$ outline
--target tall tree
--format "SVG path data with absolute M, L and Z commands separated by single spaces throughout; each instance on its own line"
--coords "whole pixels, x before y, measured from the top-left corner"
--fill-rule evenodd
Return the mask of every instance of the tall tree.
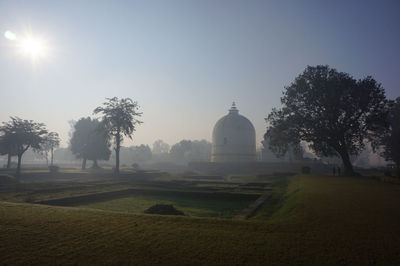
M 142 112 L 138 112 L 138 103 L 129 98 L 125 98 L 119 99 L 116 97 L 112 98 L 105 98 L 109 101 L 104 102 L 102 106 L 98 107 L 94 110 L 94 114 L 102 113 L 102 122 L 107 130 L 108 134 L 114 139 L 115 147 L 116 160 L 115 173 L 119 175 L 119 167 L 120 161 L 119 156 L 122 140 L 123 142 L 123 136 L 126 136 L 131 139 L 137 125 L 143 123 L 136 118 L 142 116 Z
M 290 86 L 286 87 L 281 102 L 283 106 L 281 109 L 273 109 L 266 120 L 269 126 L 264 138 L 269 138 L 271 150 L 278 154 L 285 154 L 290 145 L 297 145 L 301 141 L 305 141 L 316 154 L 322 156 L 340 156 L 344 166 L 346 174 L 353 176 L 354 172 L 350 159 L 350 155 L 357 155 L 364 147 L 364 139 L 373 139 L 378 131 L 386 126 L 385 119 L 387 115 L 387 101 L 382 87 L 371 76 L 357 81 L 348 74 L 330 68 L 326 66 L 319 65 L 314 67 L 308 66 L 302 74 L 298 76 Z
M 70 148 L 73 154 L 78 158 L 82 158 L 82 169 L 86 169 L 86 160 L 93 160 L 93 168 L 97 168 L 98 166 L 97 160 L 109 160 L 110 154 L 111 154 L 109 141 L 108 140 L 108 136 L 106 131 L 102 124 L 96 119 L 92 119 L 89 117 L 85 118 L 82 118 L 73 125 L 74 129 L 70 141 Z
M 383 150 L 381 154 L 385 159 L 389 161 L 393 161 L 396 165 L 398 174 L 400 174 L 400 96 L 394 101 L 392 102 L 390 110 L 388 117 L 388 122 L 390 126 L 388 128 L 384 133 L 385 134 L 380 134 L 379 143 L 382 146 Z
M 29 148 L 36 150 L 41 150 L 47 134 L 47 131 L 44 124 L 40 123 L 33 122 L 32 120 L 24 120 L 17 117 L 11 117 L 11 121 L 7 122 L 3 122 L 3 124 L 0 128 L 0 131 L 4 137 L 4 135 L 9 136 L 7 140 L 9 145 L 15 148 L 15 152 L 18 158 L 18 162 L 17 166 L 16 175 L 18 176 L 20 175 L 22 156 Z
M 45 138 L 44 142 L 42 146 L 43 147 L 42 150 L 44 152 L 46 159 L 47 163 L 48 161 L 48 154 L 50 151 L 50 165 L 53 166 L 54 153 L 54 149 L 59 147 L 60 143 L 60 139 L 58 133 L 54 132 L 49 132 Z

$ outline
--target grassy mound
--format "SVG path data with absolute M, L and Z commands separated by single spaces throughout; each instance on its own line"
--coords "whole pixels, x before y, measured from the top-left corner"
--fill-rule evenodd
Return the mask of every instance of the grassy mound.
M 149 214 L 171 215 L 184 215 L 184 213 L 183 212 L 176 209 L 175 209 L 173 205 L 163 204 L 156 204 L 145 210 L 144 213 Z

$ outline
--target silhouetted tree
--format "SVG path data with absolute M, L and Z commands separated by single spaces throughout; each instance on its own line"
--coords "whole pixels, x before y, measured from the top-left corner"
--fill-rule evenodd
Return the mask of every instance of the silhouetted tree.
M 211 156 L 211 148 L 212 144 L 209 142 L 203 139 L 204 140 L 196 140 L 192 141 L 192 147 L 190 157 L 190 161 L 209 161 Z
M 173 145 L 170 150 L 170 155 L 173 160 L 178 163 L 194 161 L 209 161 L 211 153 L 211 143 L 205 140 L 198 141 L 198 140 L 191 141 L 189 140 L 183 140 Z
M 50 151 L 50 165 L 53 166 L 54 150 L 54 149 L 59 147 L 60 143 L 60 139 L 58 133 L 54 132 L 49 132 L 45 138 L 45 139 L 42 146 L 42 151 L 44 152 L 47 163 L 48 161 L 48 154 Z
M 82 169 L 86 169 L 86 160 L 93 160 L 93 168 L 97 168 L 98 166 L 97 160 L 108 160 L 111 154 L 109 141 L 107 133 L 103 125 L 96 119 L 92 119 L 89 117 L 85 118 L 82 118 L 74 124 L 74 129 L 70 143 L 70 148 L 73 154 L 78 158 L 82 158 Z
M 163 140 L 156 140 L 153 144 L 152 152 L 156 154 L 168 153 L 170 148 L 169 144 L 165 143 Z
M 94 110 L 94 114 L 102 113 L 102 122 L 108 133 L 110 137 L 114 138 L 116 159 L 115 173 L 118 174 L 119 172 L 119 165 L 120 163 L 119 156 L 122 140 L 123 142 L 123 136 L 126 136 L 132 139 L 132 135 L 136 128 L 136 125 L 143 123 L 136 118 L 139 117 L 143 114 L 138 112 L 138 104 L 131 99 L 127 98 L 118 99 L 116 96 L 112 98 L 107 98 L 108 101 L 103 103 L 104 106 L 98 107 Z
M 132 155 L 133 158 L 132 158 L 134 162 L 136 162 L 140 163 L 148 161 L 152 159 L 152 153 L 150 147 L 147 145 L 140 144 L 142 145 L 138 146 L 131 147 Z
M 174 161 L 180 163 L 189 161 L 186 159 L 188 158 L 192 148 L 192 144 L 190 140 L 183 140 L 173 145 L 170 150 L 170 155 L 171 157 Z
M 391 105 L 390 111 L 388 117 L 389 126 L 387 131 L 383 134 L 380 135 L 379 144 L 383 146 L 383 150 L 381 154 L 386 160 L 395 162 L 399 174 L 400 164 L 400 97 L 398 97 Z
M 301 141 L 305 141 L 316 154 L 322 156 L 340 156 L 343 162 L 346 174 L 353 175 L 353 168 L 350 159 L 350 155 L 359 153 L 364 147 L 364 139 L 374 138 L 377 131 L 386 126 L 384 121 L 387 114 L 387 101 L 382 87 L 371 77 L 367 77 L 361 80 L 356 80 L 348 74 L 320 65 L 315 67 L 308 66 L 302 74 L 298 76 L 290 86 L 285 88 L 284 95 L 281 99 L 283 105 L 282 109 L 273 109 L 266 120 L 269 125 L 265 138 L 269 138 L 271 150 L 278 154 L 285 154 L 290 145 L 297 145 Z
M 23 120 L 17 117 L 11 117 L 11 121 L 7 122 L 3 122 L 3 126 L 0 127 L 0 132 L 4 135 L 9 136 L 8 141 L 9 141 L 8 145 L 15 147 L 15 152 L 18 158 L 17 170 L 16 171 L 17 176 L 19 176 L 21 167 L 22 155 L 30 148 L 38 151 L 42 149 L 42 144 L 44 143 L 47 133 L 47 131 L 44 124 L 40 123 L 33 122 L 32 120 Z
M 11 166 L 11 160 L 12 156 L 16 156 L 17 155 L 16 150 L 16 146 L 14 141 L 12 140 L 13 136 L 10 132 L 2 132 L 2 134 L 0 137 L 0 155 L 7 155 L 7 164 L 6 166 L 8 170 Z

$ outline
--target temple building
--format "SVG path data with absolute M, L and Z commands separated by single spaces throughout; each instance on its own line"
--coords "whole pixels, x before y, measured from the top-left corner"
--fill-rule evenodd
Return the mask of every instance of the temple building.
M 249 119 L 239 114 L 239 111 L 236 107 L 235 103 L 233 103 L 229 113 L 218 120 L 214 127 L 212 135 L 212 141 L 211 162 L 249 162 L 256 161 L 256 141 L 255 128 Z

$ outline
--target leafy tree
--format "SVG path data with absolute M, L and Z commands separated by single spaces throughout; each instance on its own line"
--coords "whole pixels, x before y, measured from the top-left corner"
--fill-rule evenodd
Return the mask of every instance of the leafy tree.
M 108 160 L 111 154 L 109 141 L 108 140 L 108 136 L 106 131 L 102 124 L 96 119 L 92 119 L 89 117 L 85 118 L 82 118 L 74 124 L 74 130 L 71 137 L 70 142 L 70 148 L 73 154 L 78 158 L 82 158 L 82 169 L 86 169 L 86 160 L 93 160 L 93 167 L 97 169 L 98 165 L 97 160 Z
M 367 77 L 361 80 L 356 80 L 348 74 L 320 65 L 314 67 L 308 66 L 302 74 L 298 76 L 290 86 L 286 87 L 281 101 L 284 106 L 280 109 L 273 109 L 266 120 L 269 126 L 264 138 L 269 138 L 271 150 L 279 155 L 284 155 L 290 145 L 298 145 L 301 140 L 309 143 L 309 147 L 319 156 L 340 156 L 344 166 L 346 174 L 353 175 L 353 168 L 350 159 L 350 155 L 357 155 L 364 147 L 364 139 L 376 139 L 376 133 L 386 126 L 384 121 L 387 114 L 387 101 L 382 87 L 371 77 Z
M 192 142 L 189 140 L 183 140 L 173 145 L 170 150 L 170 155 L 173 160 L 178 163 L 187 162 L 190 156 L 192 148 Z
M 112 98 L 107 98 L 108 101 L 103 103 L 103 106 L 98 107 L 94 110 L 94 114 L 102 113 L 102 122 L 107 131 L 109 136 L 114 139 L 115 147 L 116 160 L 115 173 L 118 174 L 119 172 L 119 168 L 120 160 L 119 156 L 120 152 L 121 144 L 123 140 L 123 136 L 126 136 L 132 139 L 132 135 L 136 128 L 136 125 L 143 123 L 136 118 L 139 117 L 143 114 L 138 111 L 138 104 L 131 99 L 127 98 L 118 99 L 116 96 Z
M 139 163 L 148 161 L 152 159 L 152 153 L 150 148 L 148 145 L 144 145 L 142 144 L 139 146 L 135 146 L 131 148 L 133 160 L 135 162 L 139 162 Z
M 47 135 L 47 131 L 44 124 L 40 123 L 33 122 L 32 120 L 23 120 L 17 117 L 11 117 L 11 121 L 7 122 L 3 122 L 3 126 L 0 127 L 0 132 L 2 132 L 2 136 L 9 136 L 6 140 L 7 144 L 15 148 L 15 152 L 18 158 L 17 170 L 16 171 L 17 176 L 19 176 L 21 167 L 22 155 L 30 148 L 37 150 L 41 150 L 44 143 Z
M 211 153 L 211 148 L 212 144 L 209 142 L 203 139 L 204 140 L 196 140 L 192 141 L 192 145 L 191 156 L 190 160 L 193 161 L 210 161 Z
M 17 155 L 16 151 L 16 147 L 14 142 L 12 141 L 13 135 L 10 134 L 10 132 L 3 132 L 1 136 L 0 137 L 0 155 L 7 155 L 7 168 L 8 170 L 11 166 L 11 160 L 12 156 L 16 156 Z
M 48 154 L 50 151 L 50 165 L 53 166 L 54 150 L 54 149 L 59 147 L 60 143 L 60 139 L 58 133 L 54 132 L 50 132 L 45 137 L 44 144 L 43 142 L 42 148 L 45 155 L 46 161 L 48 161 Z
M 383 134 L 380 135 L 379 144 L 383 146 L 383 151 L 381 154 L 385 159 L 389 161 L 393 161 L 396 165 L 398 173 L 400 173 L 400 97 L 398 97 L 391 105 L 390 111 L 388 117 L 389 126 L 387 131 Z
M 153 147 L 152 152 L 156 154 L 168 153 L 170 148 L 169 144 L 166 143 L 162 140 L 157 140 L 153 143 Z
M 193 161 L 209 161 L 211 153 L 211 143 L 205 140 L 197 141 L 199 140 L 190 141 L 192 140 L 183 140 L 175 144 L 171 147 L 170 154 L 173 160 L 179 163 Z

